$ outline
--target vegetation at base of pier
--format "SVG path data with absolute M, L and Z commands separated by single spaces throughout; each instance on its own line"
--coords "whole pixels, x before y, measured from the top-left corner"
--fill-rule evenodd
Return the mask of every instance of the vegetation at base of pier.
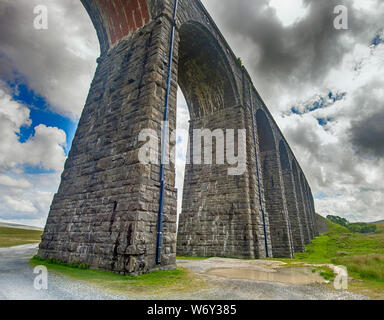
M 44 259 L 36 255 L 31 259 L 31 262 L 33 262 L 37 264 L 44 264 L 44 263 L 52 265 L 58 265 L 71 268 L 80 269 L 86 270 L 89 269 L 89 265 L 85 263 L 72 262 L 68 263 L 64 262 L 54 258 Z
M 16 228 L 6 227 L 0 227 L 0 247 L 9 247 L 27 244 L 39 243 L 41 239 L 42 231 L 36 230 L 29 230 Z
M 182 260 L 205 260 L 213 257 L 202 257 L 186 256 L 177 256 L 177 259 Z
M 52 259 L 42 259 L 35 255 L 30 261 L 31 266 L 42 265 L 47 267 L 48 271 L 56 273 L 78 280 L 84 281 L 90 285 L 94 285 L 108 291 L 121 294 L 132 294 L 136 295 L 145 294 L 156 294 L 166 292 L 186 292 L 195 290 L 203 287 L 203 282 L 194 278 L 186 268 L 178 268 L 173 270 L 157 271 L 136 276 L 126 275 L 122 275 L 110 272 L 85 268 L 80 264 L 65 263 Z

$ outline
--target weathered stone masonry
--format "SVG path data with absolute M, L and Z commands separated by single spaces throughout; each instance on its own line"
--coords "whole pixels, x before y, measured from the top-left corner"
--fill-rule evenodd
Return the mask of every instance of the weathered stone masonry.
M 82 0 L 96 29 L 100 42 L 101 54 L 98 65 L 63 174 L 59 189 L 53 200 L 39 251 L 40 257 L 88 263 L 92 267 L 122 273 L 143 273 L 159 268 L 174 268 L 176 260 L 176 252 L 181 255 L 228 256 L 243 258 L 266 258 L 266 243 L 270 257 L 292 257 L 294 252 L 303 251 L 305 244 L 318 234 L 311 191 L 303 173 L 285 139 L 253 85 L 247 71 L 240 65 L 212 19 L 199 0 L 180 0 L 177 19 L 173 75 L 170 94 L 169 117 L 170 131 L 176 128 L 176 107 L 177 85 L 182 89 L 190 110 L 191 120 L 190 131 L 193 142 L 193 128 L 216 129 L 247 129 L 247 166 L 245 175 L 229 176 L 226 165 L 203 165 L 191 163 L 186 168 L 183 207 L 177 232 L 175 169 L 173 164 L 167 165 L 165 173 L 166 183 L 162 255 L 162 266 L 156 266 L 156 238 L 160 188 L 159 179 L 159 164 L 142 165 L 137 155 L 143 143 L 138 140 L 140 130 L 149 128 L 156 130 L 160 137 L 165 96 L 174 0 Z M 261 213 L 261 204 L 265 213 L 265 225 Z M 256 147 L 252 138 L 253 132 L 256 137 Z

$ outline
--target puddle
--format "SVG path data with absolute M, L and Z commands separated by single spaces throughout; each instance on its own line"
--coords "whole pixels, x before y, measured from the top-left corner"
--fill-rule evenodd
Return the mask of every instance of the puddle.
M 246 279 L 260 281 L 279 282 L 283 283 L 296 284 L 324 283 L 325 281 L 318 272 L 313 273 L 311 267 L 298 267 L 296 268 L 281 268 L 274 271 L 269 272 L 256 270 L 247 268 L 216 268 L 208 270 L 205 274 L 228 278 L 235 279 Z

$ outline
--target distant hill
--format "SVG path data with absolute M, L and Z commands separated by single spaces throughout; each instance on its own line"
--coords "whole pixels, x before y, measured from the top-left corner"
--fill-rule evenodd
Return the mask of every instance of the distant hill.
M 318 214 L 316 214 L 317 221 L 319 232 L 320 234 L 324 233 L 328 231 L 328 224 L 327 219 L 322 216 Z
M 8 223 L 0 222 L 0 227 L 14 228 L 17 229 L 32 230 L 41 231 L 44 229 L 42 228 L 31 226 L 24 225 L 18 224 Z
M 373 224 L 377 224 L 384 223 L 384 220 L 380 220 L 381 221 L 371 222 L 369 223 Z

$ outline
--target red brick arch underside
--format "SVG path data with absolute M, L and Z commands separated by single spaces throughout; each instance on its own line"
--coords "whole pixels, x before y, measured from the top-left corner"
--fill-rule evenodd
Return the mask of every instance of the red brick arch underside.
M 136 31 L 145 25 L 150 21 L 150 15 L 146 0 L 97 0 L 99 5 L 100 10 L 106 24 L 106 28 L 109 36 L 110 43 L 112 46 L 125 37 Z

